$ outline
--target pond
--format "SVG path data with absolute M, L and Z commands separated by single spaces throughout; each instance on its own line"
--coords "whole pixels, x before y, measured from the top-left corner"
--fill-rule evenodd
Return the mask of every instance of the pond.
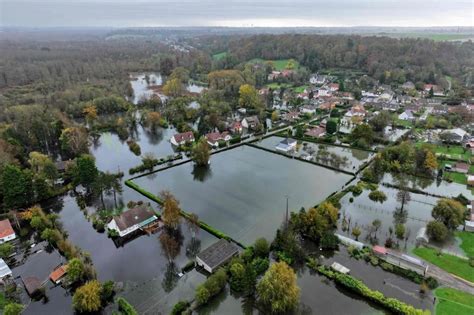
M 250 244 L 261 236 L 269 240 L 273 239 L 276 230 L 283 222 L 286 210 L 286 195 L 289 195 L 289 210 L 298 210 L 302 207 L 311 207 L 322 201 L 330 194 L 341 188 L 352 177 L 348 175 L 300 161 L 290 159 L 255 148 L 244 145 L 236 148 L 212 155 L 209 168 L 197 168 L 191 162 L 133 180 L 141 187 L 155 194 L 163 190 L 169 190 L 180 200 L 182 209 L 196 213 L 203 221 L 245 244 Z
M 364 190 L 361 195 L 356 197 L 350 192 L 341 199 L 341 211 L 340 223 L 341 223 L 345 215 L 352 228 L 356 223 L 361 229 L 362 233 L 358 240 L 368 243 L 369 228 L 371 227 L 373 221 L 377 219 L 381 221 L 382 225 L 377 233 L 380 245 L 384 245 L 385 240 L 389 237 L 389 227 L 393 228 L 397 222 L 404 224 L 408 235 L 407 248 L 415 246 L 415 241 L 416 235 L 420 228 L 425 227 L 428 222 L 432 219 L 431 212 L 438 199 L 433 197 L 418 194 L 410 193 L 411 199 L 404 207 L 403 214 L 399 209 L 401 205 L 397 200 L 397 194 L 398 190 L 380 185 L 377 189 L 385 193 L 387 200 L 383 203 L 372 201 L 368 196 L 371 190 Z M 349 231 L 344 233 L 341 229 L 342 224 L 339 224 L 340 233 L 353 238 Z M 405 241 L 400 241 L 400 248 L 404 250 Z M 353 202 L 350 202 L 350 198 L 353 198 Z M 394 234 L 391 238 L 395 239 Z
M 368 151 L 350 148 L 346 148 L 342 147 L 324 144 L 319 144 L 303 141 L 301 145 L 297 146 L 297 149 L 295 155 L 302 158 L 307 157 L 314 161 L 332 166 L 346 171 L 353 172 L 357 171 L 361 165 L 370 159 L 375 154 Z M 272 136 L 264 139 L 256 144 L 268 149 L 275 150 L 275 148 L 284 138 L 276 136 Z M 334 160 L 329 154 L 327 162 L 324 159 L 322 154 L 322 149 L 330 154 L 334 154 L 342 160 L 344 159 L 347 162 L 338 163 L 338 165 L 334 165 Z

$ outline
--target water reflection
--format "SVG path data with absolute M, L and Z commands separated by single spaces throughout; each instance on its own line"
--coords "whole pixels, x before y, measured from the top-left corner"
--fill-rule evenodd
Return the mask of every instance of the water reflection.
M 204 182 L 212 177 L 212 170 L 210 166 L 203 166 L 193 165 L 192 176 L 193 174 L 193 179 L 196 181 Z

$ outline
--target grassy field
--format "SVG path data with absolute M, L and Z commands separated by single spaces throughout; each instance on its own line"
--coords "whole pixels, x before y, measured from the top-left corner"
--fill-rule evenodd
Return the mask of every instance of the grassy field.
M 464 174 L 456 172 L 444 172 L 443 178 L 448 181 L 452 181 L 452 182 L 464 185 L 468 184 L 467 183 L 467 179 L 466 174 Z
M 306 88 L 308 88 L 308 85 L 302 85 L 304 86 L 299 86 L 294 88 L 293 90 L 297 93 L 303 93 Z
M 269 60 L 266 60 L 259 58 L 254 58 L 249 61 L 249 63 L 253 64 L 254 63 L 263 63 L 267 61 L 271 61 L 276 71 L 281 71 L 285 69 L 290 59 Z M 300 67 L 298 62 L 295 59 L 294 62 L 295 66 L 294 70 L 296 70 Z
M 266 87 L 271 88 L 275 90 L 275 89 L 284 88 L 291 88 L 292 86 L 292 84 L 286 83 L 282 83 L 280 84 L 276 82 L 271 83 L 267 84 L 266 83 Z
M 409 128 L 412 127 L 413 124 L 412 121 L 408 120 L 397 119 L 396 124 L 400 126 L 409 127 Z
M 474 233 L 466 232 L 456 232 L 455 235 L 460 238 L 462 242 L 460 246 L 461 248 L 465 253 L 468 257 L 474 257 Z
M 474 314 L 474 296 L 468 293 L 461 291 L 449 288 L 439 288 L 434 291 L 437 301 L 435 312 L 436 315 L 449 315 L 453 314 L 460 315 L 470 315 Z
M 215 60 L 219 60 L 223 58 L 227 55 L 227 52 L 223 52 L 215 54 L 211 57 Z
M 448 272 L 474 283 L 474 267 L 470 267 L 468 260 L 463 259 L 452 255 L 444 254 L 438 255 L 437 251 L 433 249 L 429 248 L 420 247 L 412 250 L 414 254 Z

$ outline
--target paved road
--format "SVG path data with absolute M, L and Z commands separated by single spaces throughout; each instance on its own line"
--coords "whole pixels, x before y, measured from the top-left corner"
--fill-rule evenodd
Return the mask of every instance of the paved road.
M 474 295 L 474 284 L 470 285 L 466 282 L 455 276 L 430 263 L 426 263 L 430 266 L 429 267 L 427 274 L 437 279 L 440 283 L 452 288 L 457 289 L 468 292 Z

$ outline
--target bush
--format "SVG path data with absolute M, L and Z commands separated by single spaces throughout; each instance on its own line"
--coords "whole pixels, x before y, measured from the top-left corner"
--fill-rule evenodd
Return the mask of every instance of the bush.
M 120 312 L 121 310 L 122 315 L 138 315 L 138 313 L 132 305 L 122 297 L 118 297 L 120 298 L 117 298 L 117 301 Z
M 171 315 L 180 315 L 190 306 L 189 302 L 185 301 L 178 301 L 174 306 L 171 312 Z
M 369 198 L 373 201 L 382 203 L 386 201 L 387 199 L 387 197 L 384 192 L 378 190 L 374 190 L 369 193 Z
M 222 289 L 226 286 L 227 280 L 227 275 L 225 270 L 221 268 L 217 272 L 212 275 L 202 284 L 197 288 L 195 296 L 198 305 L 202 305 L 207 303 L 210 298 L 215 295 L 222 291 Z
M 380 265 L 382 269 L 386 271 L 393 272 L 394 268 L 393 269 L 393 265 L 390 264 L 385 262 L 382 262 Z
M 355 186 L 351 186 L 350 191 L 352 192 L 353 196 L 359 196 L 363 191 L 362 187 L 359 185 L 353 185 Z
M 257 275 L 261 275 L 262 274 L 268 269 L 269 265 L 269 259 L 267 258 L 256 257 L 252 262 L 252 267 Z
M 0 258 L 4 259 L 8 257 L 12 254 L 14 248 L 13 247 L 10 243 L 2 243 L 4 244 L 0 244 Z
M 329 250 L 335 250 L 338 248 L 339 240 L 337 236 L 336 236 L 332 233 L 326 232 L 322 237 L 320 243 L 322 249 Z
M 256 256 L 263 257 L 268 257 L 268 255 L 270 251 L 270 246 L 268 242 L 265 238 L 260 238 L 256 240 L 254 246 L 254 252 Z
M 427 225 L 427 233 L 429 237 L 436 241 L 441 242 L 445 240 L 448 234 L 448 230 L 446 226 L 441 222 L 437 221 L 430 221 Z
M 132 151 L 136 156 L 140 156 L 141 154 L 141 149 L 138 143 L 137 143 L 133 140 L 128 140 L 127 143 L 129 147 L 130 151 Z
M 102 286 L 98 281 L 94 280 L 89 282 L 78 288 L 74 294 L 73 299 L 73 306 L 76 311 L 81 312 L 96 312 L 100 309 L 102 305 L 101 300 L 101 294 Z
M 115 288 L 114 281 L 110 281 L 110 280 L 103 283 L 102 286 L 101 298 L 104 303 L 111 301 L 115 293 Z

